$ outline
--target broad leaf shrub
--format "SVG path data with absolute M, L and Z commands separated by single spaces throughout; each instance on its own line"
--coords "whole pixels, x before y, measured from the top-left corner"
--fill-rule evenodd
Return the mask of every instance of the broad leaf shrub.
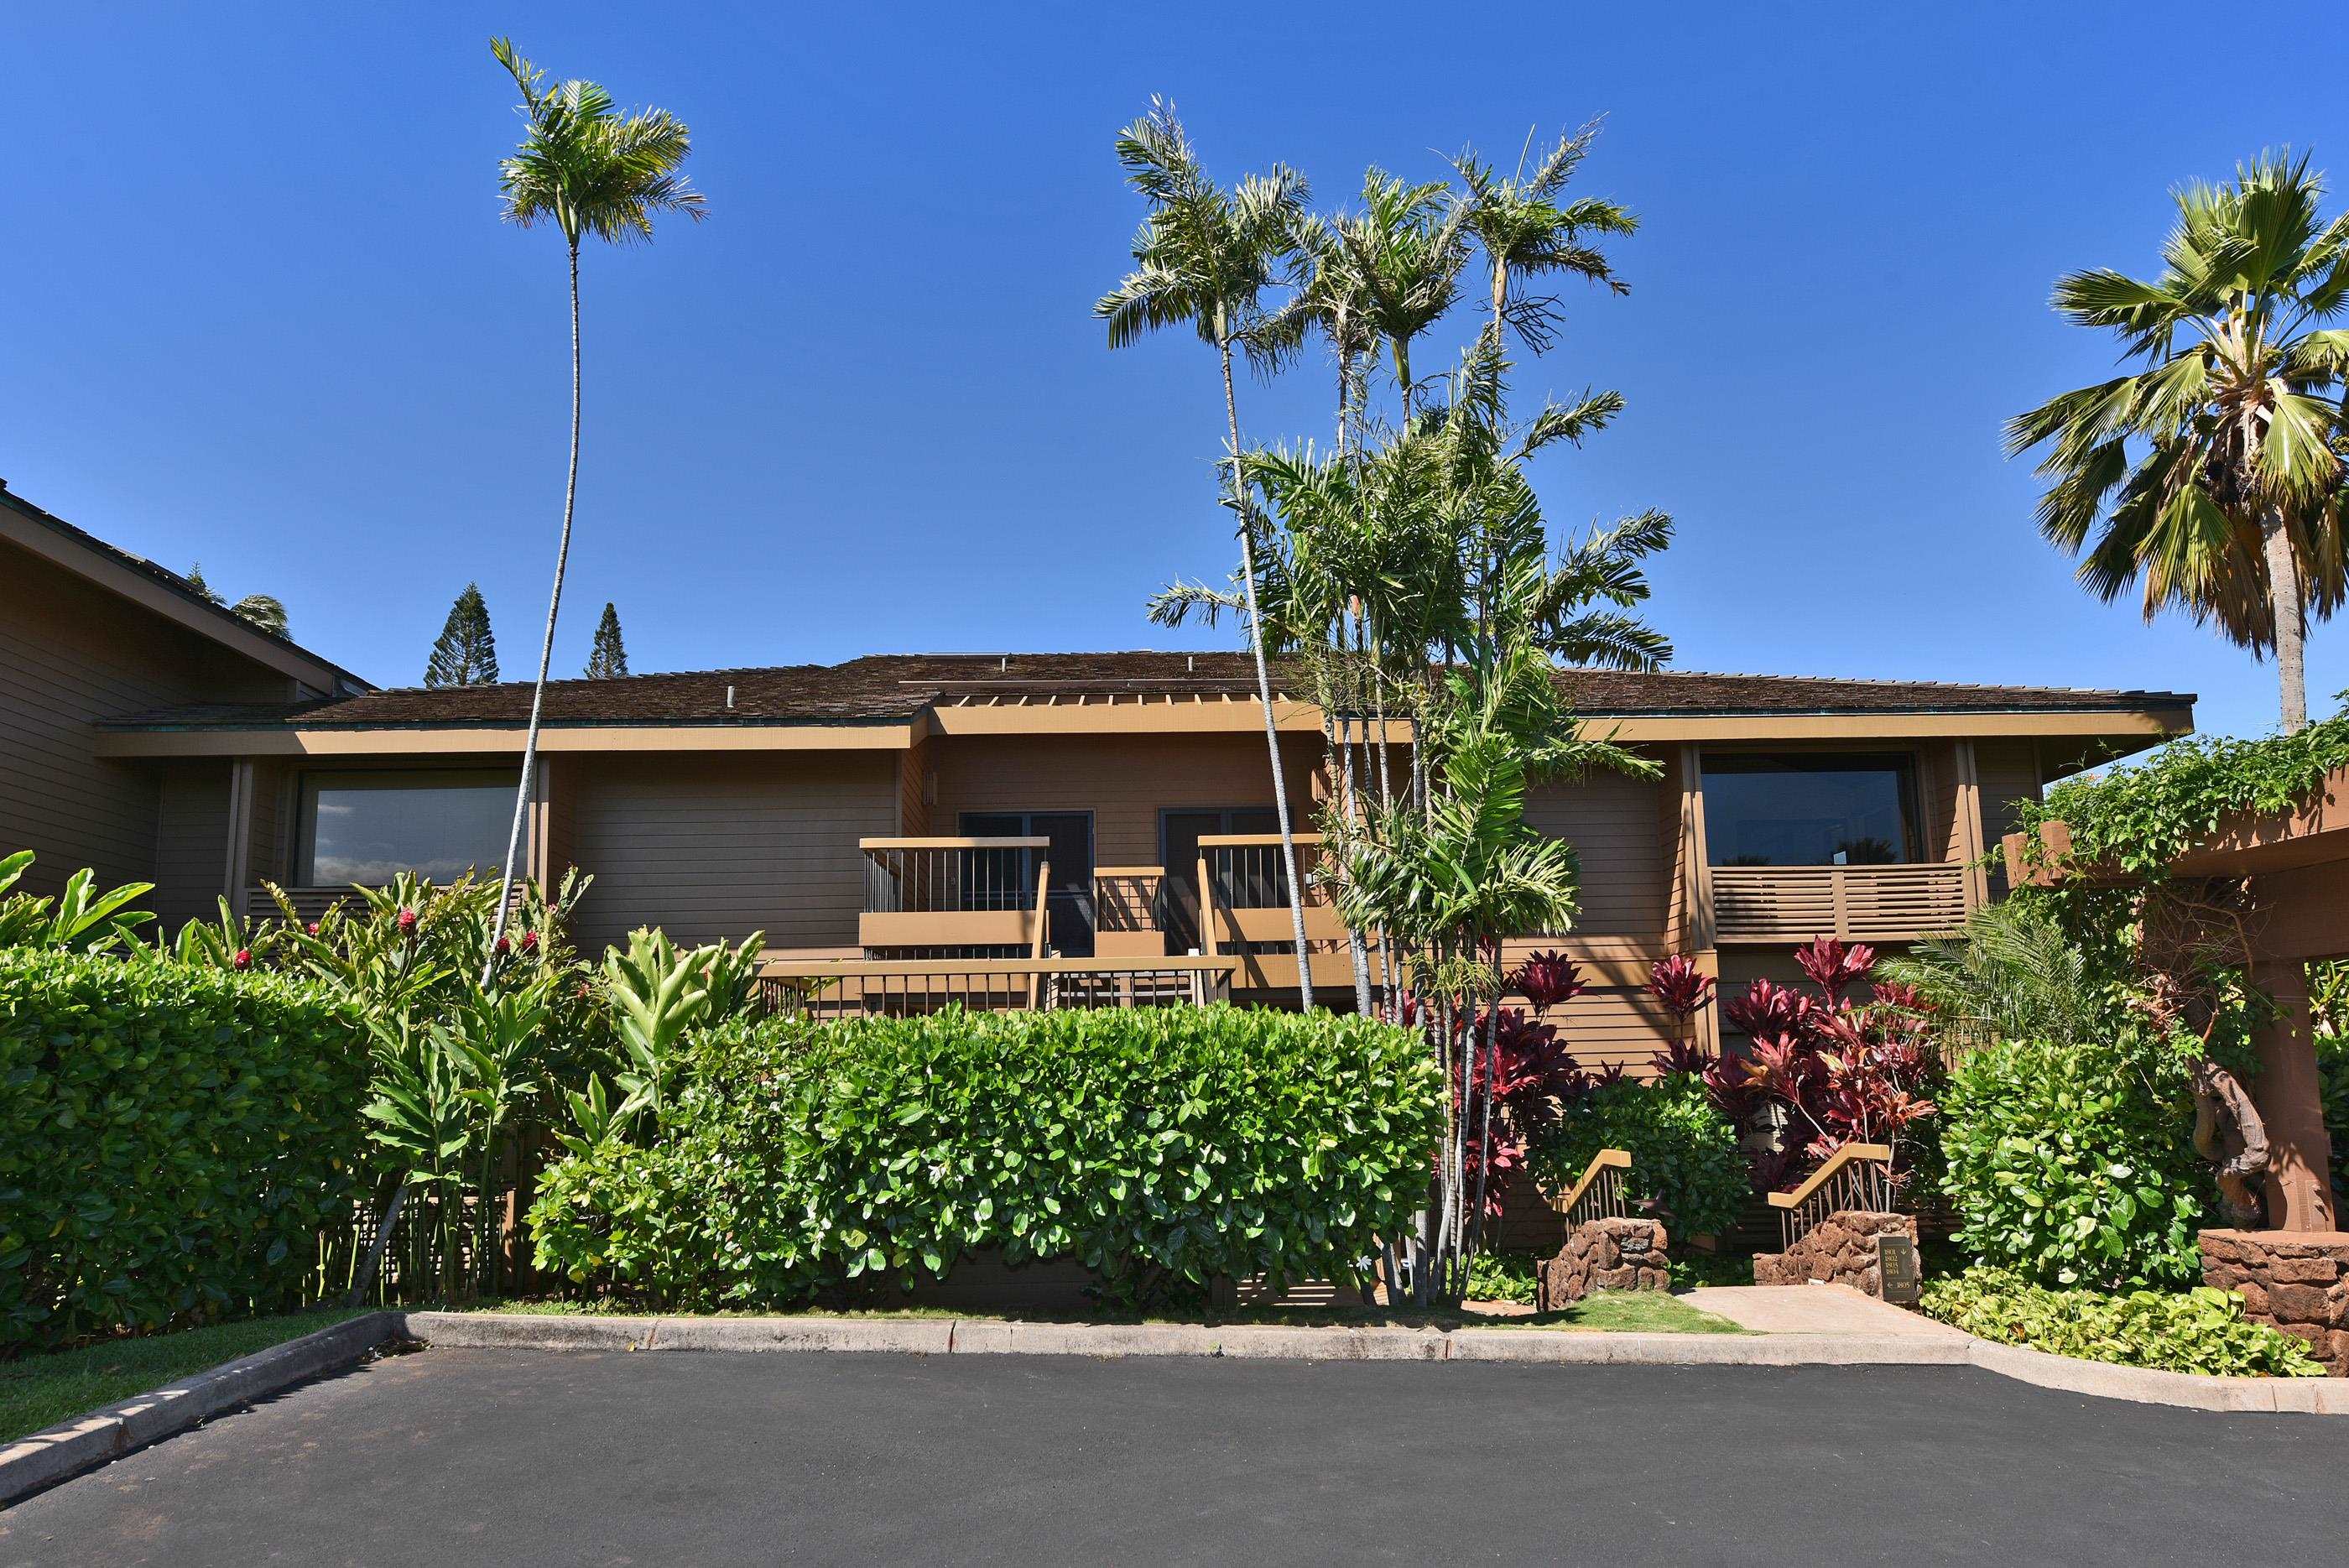
M 1944 1189 L 1963 1221 L 1956 1239 L 1976 1258 L 2047 1285 L 2106 1287 L 2190 1283 L 2199 1277 L 2196 1236 L 2216 1203 L 2209 1170 L 2190 1145 L 2193 1111 L 2187 1052 L 2147 1030 L 2130 1026 L 2108 1040 L 2060 1046 L 2043 1042 L 2003 1043 L 1971 1052 L 1953 1068 L 1943 1096 Z
M 24 949 L 0 951 L 0 1351 L 59 1346 L 100 1334 L 167 1329 L 227 1314 L 274 1311 L 303 1304 L 322 1224 L 347 1221 L 362 1156 L 368 1047 L 356 1012 L 315 984 L 283 976 L 224 971 L 156 961 Z
M 2141 1290 L 2115 1294 L 2085 1290 L 2049 1290 L 2007 1270 L 1979 1268 L 1927 1284 L 1921 1303 L 1926 1314 L 1982 1338 L 2088 1360 L 2190 1373 L 2231 1376 L 2312 1376 L 2324 1373 L 2300 1339 L 2245 1317 L 2240 1297 L 2200 1285 L 2185 1291 Z
M 1680 1072 L 1650 1082 L 1623 1078 L 1605 1082 L 1568 1102 L 1537 1149 L 1532 1168 L 1546 1191 L 1563 1195 L 1602 1147 L 1619 1147 L 1633 1160 L 1625 1177 L 1626 1192 L 1635 1200 L 1653 1200 L 1674 1237 L 1726 1232 L 1735 1224 L 1750 1190 L 1746 1162 L 1735 1127 L 1713 1104 L 1701 1077 Z
M 614 1135 L 580 1146 L 544 1172 L 530 1216 L 539 1265 L 579 1283 L 685 1307 L 769 1306 L 830 1293 L 941 1276 L 977 1249 L 999 1249 L 1005 1262 L 1073 1257 L 1099 1274 L 1106 1299 L 1127 1307 L 1200 1293 L 1214 1277 L 1351 1278 L 1381 1238 L 1401 1234 L 1425 1200 L 1441 1121 L 1441 1075 L 1418 1036 L 1371 1020 L 1217 1007 L 937 1016 L 818 1023 L 772 1019 L 729 1023 L 689 1038 L 667 1110 L 639 1144 Z

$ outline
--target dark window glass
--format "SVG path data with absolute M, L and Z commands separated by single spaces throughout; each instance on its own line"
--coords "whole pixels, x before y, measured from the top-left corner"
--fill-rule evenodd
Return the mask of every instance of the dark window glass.
M 1858 865 L 1908 862 L 1917 859 L 1913 774 L 1908 758 L 1896 755 L 1709 755 L 1702 765 L 1709 859 L 1722 866 Z
M 503 861 L 514 804 L 517 775 L 493 771 L 315 774 L 305 778 L 302 808 L 304 854 L 300 880 L 314 887 L 379 886 L 408 870 L 446 884 L 471 869 L 494 876 Z

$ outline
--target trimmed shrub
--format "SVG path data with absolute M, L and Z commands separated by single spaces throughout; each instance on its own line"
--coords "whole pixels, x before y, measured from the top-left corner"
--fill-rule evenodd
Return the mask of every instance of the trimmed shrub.
M 802 1301 L 818 1291 L 942 1276 L 975 1249 L 999 1249 L 1005 1262 L 1074 1257 L 1100 1275 L 1108 1298 L 1130 1305 L 1200 1291 L 1215 1277 L 1350 1278 L 1381 1236 L 1400 1234 L 1423 1202 L 1441 1122 L 1442 1075 L 1415 1035 L 1369 1020 L 1215 1007 L 864 1020 L 816 1024 L 776 1019 L 725 1025 L 691 1042 L 665 1120 L 645 1147 L 611 1138 L 548 1168 L 530 1215 L 540 1268 L 678 1304 L 751 1306 Z
M 19 950 L 0 951 L 0 1349 L 62 1345 L 98 1334 L 172 1328 L 236 1312 L 280 1310 L 303 1303 L 322 1224 L 347 1220 L 365 1143 L 360 1116 L 369 1058 L 357 1019 L 315 985 L 280 976 L 230 972 L 152 960 Z
M 1625 1178 L 1626 1192 L 1635 1199 L 1654 1200 L 1674 1237 L 1722 1233 L 1735 1225 L 1751 1189 L 1736 1128 L 1712 1102 L 1703 1081 L 1691 1074 L 1674 1074 L 1648 1083 L 1624 1078 L 1599 1086 L 1568 1103 L 1535 1154 L 1532 1169 L 1547 1191 L 1561 1194 L 1571 1187 L 1601 1148 L 1619 1147 L 1631 1155 L 1632 1164 Z
M 2241 1299 L 2229 1293 L 2201 1286 L 2180 1292 L 2136 1291 L 2122 1294 L 2044 1288 L 2010 1271 L 1981 1267 L 1927 1285 L 1920 1303 L 1926 1314 L 1984 1339 L 2095 1361 L 2209 1375 L 2320 1376 L 2323 1371 L 2300 1339 L 2245 1317 Z
M 2189 1285 L 2200 1277 L 2196 1237 L 2216 1203 L 2212 1177 L 2191 1146 L 2193 1106 L 2184 1052 L 2144 1030 L 2126 1029 L 2112 1040 L 2061 1046 L 2043 1042 L 2006 1043 L 1971 1052 L 1955 1066 L 1943 1096 L 1944 1189 L 1964 1223 L 1955 1239 L 1976 1258 L 2049 1286 Z

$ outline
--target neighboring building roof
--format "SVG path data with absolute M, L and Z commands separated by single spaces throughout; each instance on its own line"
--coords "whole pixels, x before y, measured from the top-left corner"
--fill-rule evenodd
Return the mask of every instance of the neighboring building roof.
M 552 681 L 546 688 L 543 720 L 548 726 L 645 726 L 906 722 L 937 709 L 1107 705 L 1144 701 L 1252 698 L 1253 665 L 1244 654 L 1144 652 L 1053 654 L 874 655 L 838 664 L 739 669 Z M 1557 677 L 1568 703 L 1591 718 L 1912 714 L 2135 714 L 2191 711 L 2192 694 L 1726 674 L 1569 670 Z M 330 701 L 277 708 L 183 709 L 118 722 L 121 727 L 247 727 L 293 724 L 301 729 L 508 727 L 527 722 L 533 690 L 527 681 L 495 685 L 378 691 Z M 1292 670 L 1275 671 L 1280 696 L 1303 701 Z
M 111 590 L 184 627 L 324 693 L 344 696 L 372 691 L 372 684 L 293 641 L 259 629 L 204 596 L 183 576 L 110 544 L 16 495 L 0 479 L 0 539 L 19 545 L 60 566 Z

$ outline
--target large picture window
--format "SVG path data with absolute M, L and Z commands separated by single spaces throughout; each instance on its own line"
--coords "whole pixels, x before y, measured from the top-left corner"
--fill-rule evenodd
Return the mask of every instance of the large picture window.
M 298 879 L 311 887 L 380 886 L 405 870 L 445 883 L 471 869 L 494 876 L 504 857 L 518 774 L 496 770 L 397 771 L 306 774 L 303 782 Z
M 1788 754 L 1707 755 L 1702 769 L 1708 857 L 1712 864 L 1726 866 L 1804 866 L 1903 863 L 1919 858 L 1913 771 L 1909 758 L 1897 754 Z

